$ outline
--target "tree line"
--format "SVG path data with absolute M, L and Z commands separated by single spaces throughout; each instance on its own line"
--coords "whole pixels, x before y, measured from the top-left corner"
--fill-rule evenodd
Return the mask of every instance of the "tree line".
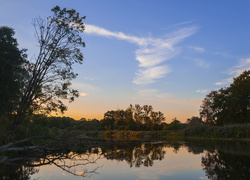
M 42 114 L 35 114 L 24 122 L 20 127 L 23 131 L 22 132 L 29 136 L 40 135 L 56 135 L 61 133 L 61 132 L 78 130 L 83 131 L 98 131 L 121 130 L 144 131 L 151 131 L 174 130 L 181 130 L 189 126 L 196 126 L 204 124 L 200 118 L 195 116 L 188 119 L 185 123 L 182 123 L 174 117 L 170 123 L 166 123 L 164 115 L 159 111 L 157 112 L 153 111 L 152 105 L 145 105 L 141 106 L 138 104 L 134 105 L 130 105 L 126 110 L 113 110 L 107 111 L 104 115 L 102 119 L 91 119 L 81 118 L 79 121 L 69 117 L 63 117 L 49 116 Z
M 52 112 L 59 113 L 64 113 L 67 109 L 62 100 L 67 100 L 72 103 L 79 95 L 78 91 L 71 87 L 71 81 L 78 76 L 72 69 L 74 63 L 82 64 L 83 56 L 81 50 L 85 45 L 82 39 L 81 35 L 85 27 L 83 23 L 85 17 L 80 17 L 78 12 L 74 10 L 61 9 L 58 5 L 51 10 L 53 14 L 45 18 L 36 18 L 33 22 L 34 29 L 39 49 L 39 54 L 32 59 L 28 59 L 27 53 L 27 49 L 19 49 L 17 40 L 14 37 L 15 32 L 12 28 L 4 26 L 0 26 L 0 108 L 1 135 L 10 131 L 13 138 L 15 133 L 18 128 L 22 131 L 28 131 L 30 125 L 27 122 L 50 128 L 92 130 L 143 130 L 147 131 L 160 130 L 178 130 L 183 129 L 187 126 L 222 126 L 230 124 L 235 124 L 250 123 L 250 70 L 247 70 L 234 79 L 233 83 L 228 87 L 222 88 L 211 92 L 203 99 L 200 109 L 200 117 L 193 117 L 182 123 L 174 117 L 171 123 L 167 124 L 163 113 L 159 111 L 154 111 L 152 105 L 146 105 L 140 106 L 139 104 L 131 105 L 126 110 L 110 110 L 105 113 L 103 119 L 99 121 L 95 119 L 88 121 L 84 118 L 77 122 L 73 118 L 57 117 L 48 117 Z M 26 126 L 26 130 L 21 128 Z
M 33 128 L 38 127 L 42 128 L 41 132 L 44 132 L 44 128 L 50 129 L 54 129 L 71 131 L 75 130 L 90 131 L 96 131 L 119 130 L 147 131 L 172 130 L 179 130 L 185 128 L 187 125 L 187 123 L 182 123 L 178 120 L 175 117 L 170 124 L 166 123 L 164 115 L 160 111 L 156 112 L 153 109 L 151 105 L 147 105 L 141 106 L 137 103 L 135 106 L 131 105 L 125 110 L 111 110 L 104 113 L 104 117 L 100 120 L 96 119 L 91 119 L 81 118 L 80 120 L 76 120 L 72 118 L 68 117 L 59 117 L 42 115 L 42 114 L 33 115 L 32 119 L 27 123 L 32 124 Z M 191 120 L 193 123 L 199 117 L 192 117 L 193 121 Z
M 139 104 L 135 104 L 135 106 L 131 105 L 125 110 L 108 111 L 104 114 L 103 125 L 104 123 L 104 128 L 108 130 L 115 130 L 113 129 L 120 130 L 156 130 L 160 129 L 160 125 L 164 122 L 165 118 L 163 113 L 159 111 L 153 111 L 153 107 L 150 105 L 146 105 L 140 106 Z

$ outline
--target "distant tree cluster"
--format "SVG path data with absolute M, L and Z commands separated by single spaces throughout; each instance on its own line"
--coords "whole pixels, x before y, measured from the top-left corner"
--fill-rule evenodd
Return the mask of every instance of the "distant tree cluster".
M 200 114 L 202 118 L 207 125 L 217 125 L 221 126 L 229 124 L 235 124 L 250 123 L 250 70 L 247 70 L 234 79 L 234 82 L 230 86 L 226 88 L 222 88 L 217 91 L 211 91 L 205 98 L 202 103 L 200 110 Z
M 70 130 L 96 131 L 115 130 L 122 130 L 145 131 L 149 131 L 172 130 L 179 130 L 183 129 L 187 127 L 187 123 L 181 123 L 177 118 L 173 118 L 172 122 L 168 124 L 165 122 L 165 118 L 163 113 L 159 111 L 153 111 L 153 107 L 150 105 L 145 105 L 141 106 L 138 104 L 134 105 L 130 105 L 126 110 L 111 110 L 104 113 L 104 118 L 100 120 L 94 119 L 90 119 L 82 118 L 79 120 L 74 120 L 73 118 L 65 117 L 48 117 L 45 115 L 34 115 L 32 119 L 32 123 L 40 125 L 44 127 L 61 129 Z M 201 119 L 197 117 L 193 117 L 187 120 L 187 122 L 193 125 L 199 125 Z
M 131 105 L 125 110 L 107 111 L 104 115 L 104 120 L 103 118 L 102 123 L 103 125 L 105 130 L 157 130 L 161 129 L 161 126 L 165 119 L 164 115 L 162 112 L 158 111 L 159 112 L 153 111 L 153 107 L 150 105 L 145 105 L 141 106 L 138 104 L 134 105 L 136 106 Z

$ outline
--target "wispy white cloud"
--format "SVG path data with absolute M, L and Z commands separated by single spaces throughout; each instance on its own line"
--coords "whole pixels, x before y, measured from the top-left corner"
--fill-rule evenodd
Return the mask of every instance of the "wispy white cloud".
M 155 66 L 157 67 L 153 67 L 144 69 L 139 69 L 139 72 L 136 73 L 136 76 L 133 81 L 134 84 L 148 84 L 152 83 L 157 79 L 164 77 L 167 73 L 171 72 L 171 69 L 169 67 L 165 66 Z
M 142 47 L 136 51 L 136 59 L 139 63 L 139 66 L 142 67 L 151 67 L 159 64 L 175 56 L 179 51 L 179 49 L 178 48 L 174 49 L 170 44 L 164 44 L 164 42 L 158 42 L 156 43 L 147 45 Z
M 228 84 L 231 84 L 233 81 L 233 77 L 229 77 L 231 78 L 224 79 L 215 83 L 215 85 L 220 86 Z
M 159 65 L 169 59 L 175 56 L 179 53 L 179 48 L 174 46 L 183 40 L 196 32 L 198 28 L 197 26 L 191 26 L 179 29 L 173 32 L 169 33 L 163 38 L 142 37 L 138 37 L 130 35 L 127 35 L 121 32 L 112 32 L 103 28 L 94 25 L 90 25 L 86 24 L 85 33 L 91 34 L 128 41 L 128 42 L 133 43 L 140 47 L 135 51 L 136 59 L 139 63 L 139 69 L 133 81 L 134 84 L 149 84 L 155 82 L 156 79 L 163 78 L 167 73 L 171 72 L 170 68 L 165 65 Z
M 146 45 L 149 40 L 150 42 L 150 38 L 147 39 L 143 38 L 139 38 L 135 36 L 127 35 L 121 32 L 112 32 L 103 28 L 93 25 L 87 24 L 86 23 L 84 32 L 88 34 L 92 34 L 107 37 L 111 37 L 116 38 L 122 40 L 126 40 L 126 41 L 140 45 Z
M 199 90 L 201 89 L 195 91 L 198 93 L 205 94 L 206 93 L 210 90 L 208 89 Z
M 239 76 L 243 71 L 248 70 L 250 69 L 250 58 L 245 58 L 247 59 L 241 59 L 238 65 L 229 69 L 228 74 L 231 75 L 235 76 Z
M 220 85 L 225 85 L 229 84 L 233 82 L 233 78 L 239 76 L 243 71 L 248 70 L 250 69 L 250 58 L 245 58 L 240 60 L 238 65 L 231 68 L 226 72 L 226 73 L 231 76 L 230 77 L 226 79 L 224 79 L 215 83 L 215 85 L 222 86 Z
M 189 20 L 191 21 L 186 21 L 175 24 L 167 28 L 168 29 L 178 28 L 183 26 L 184 25 L 188 25 L 193 24 L 195 20 Z
M 195 46 L 187 46 L 190 48 L 196 51 L 197 52 L 201 53 L 205 52 L 205 49 L 201 47 Z

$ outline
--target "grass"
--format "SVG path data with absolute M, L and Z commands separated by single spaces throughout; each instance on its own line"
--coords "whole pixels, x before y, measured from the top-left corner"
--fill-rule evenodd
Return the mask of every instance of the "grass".
M 212 138 L 221 138 L 240 139 L 249 139 L 250 137 L 250 124 L 237 124 L 235 125 L 217 126 L 195 126 L 187 127 L 187 128 L 183 130 L 183 136 L 186 137 L 193 137 Z

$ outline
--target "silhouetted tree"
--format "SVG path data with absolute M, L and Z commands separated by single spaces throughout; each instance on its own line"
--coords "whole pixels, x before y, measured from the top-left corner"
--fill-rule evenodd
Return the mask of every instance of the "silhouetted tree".
M 151 124 L 151 130 L 157 130 L 157 128 L 165 119 L 165 118 L 163 113 L 159 111 L 160 112 L 151 112 L 150 120 L 152 123 L 151 122 L 152 126 Z
M 125 111 L 125 121 L 124 119 L 125 123 L 125 130 L 135 130 L 136 126 L 133 118 L 133 107 L 130 103 L 130 105 Z
M 12 113 L 16 111 L 17 105 L 20 99 L 21 88 L 24 86 L 24 82 L 28 74 L 25 68 L 26 63 L 27 65 L 25 50 L 19 50 L 17 40 L 13 37 L 15 33 L 13 29 L 8 27 L 1 26 L 0 29 L 0 115 L 3 115 L 7 113 Z
M 169 125 L 167 129 L 170 130 L 178 130 L 183 128 L 182 123 L 178 120 L 177 120 L 176 116 L 173 120 L 172 118 L 172 121 Z
M 250 70 L 246 71 L 244 71 L 244 72 L 234 79 L 234 81 L 229 87 L 224 89 L 220 89 L 217 96 L 215 97 L 215 101 L 213 106 L 212 107 L 216 113 L 215 116 L 217 125 L 221 125 L 230 124 L 249 123 L 250 121 Z
M 137 103 L 134 107 L 131 105 L 124 111 L 125 110 L 107 111 L 104 115 L 104 119 L 101 121 L 103 125 L 104 129 L 109 130 L 115 130 L 113 129 L 120 130 L 158 130 L 162 129 L 160 125 L 162 124 L 165 119 L 164 115 L 161 111 L 155 112 L 154 113 L 153 108 L 151 105 L 147 105 L 141 106 Z
M 134 109 L 133 108 L 134 114 L 133 112 L 134 116 L 134 119 L 136 124 L 137 130 L 141 130 L 140 129 L 142 125 L 143 119 L 143 106 L 142 108 L 139 104 L 135 104 Z
M 105 130 L 113 130 L 114 128 L 114 121 L 115 121 L 114 119 L 115 111 L 111 110 L 113 111 L 107 111 L 104 115 L 104 119 L 102 120 L 102 124 Z
M 30 70 L 30 74 L 31 76 L 23 88 L 21 98 L 13 125 L 13 129 L 15 130 L 16 126 L 21 123 L 26 116 L 34 112 L 43 113 L 58 112 L 58 111 L 63 113 L 67 108 L 61 100 L 62 99 L 67 99 L 71 102 L 74 101 L 74 98 L 79 96 L 78 91 L 70 88 L 72 78 L 73 80 L 78 75 L 72 71 L 72 65 L 75 63 L 81 63 L 83 60 L 83 55 L 79 49 L 85 45 L 81 38 L 80 34 L 84 29 L 84 25 L 82 21 L 85 17 L 79 17 L 79 13 L 74 10 L 61 9 L 57 6 L 52 9 L 53 15 L 46 18 L 38 18 L 34 20 L 33 25 L 35 29 L 35 33 L 39 46 L 39 53 L 34 63 L 31 63 Z
M 244 72 L 234 79 L 234 82 L 230 86 L 226 88 L 222 88 L 217 91 L 211 91 L 202 102 L 200 113 L 201 116 L 204 120 L 206 124 L 213 125 L 237 124 L 242 123 L 250 123 L 250 70 Z
M 197 126 L 204 125 L 204 123 L 201 118 L 194 116 L 188 119 L 187 120 L 188 125 L 191 126 Z
M 217 91 L 212 91 L 207 95 L 206 96 L 202 102 L 202 105 L 200 107 L 200 115 L 202 119 L 203 117 L 204 122 L 208 125 L 213 125 L 215 124 L 215 120 L 214 117 L 215 113 L 212 107 L 214 103 L 214 99 L 217 94 Z
M 150 118 L 150 117 L 152 113 L 153 109 L 151 105 L 144 105 L 143 108 L 144 113 L 143 114 L 143 121 L 147 129 L 150 129 L 153 125 L 152 126 L 152 122 Z

